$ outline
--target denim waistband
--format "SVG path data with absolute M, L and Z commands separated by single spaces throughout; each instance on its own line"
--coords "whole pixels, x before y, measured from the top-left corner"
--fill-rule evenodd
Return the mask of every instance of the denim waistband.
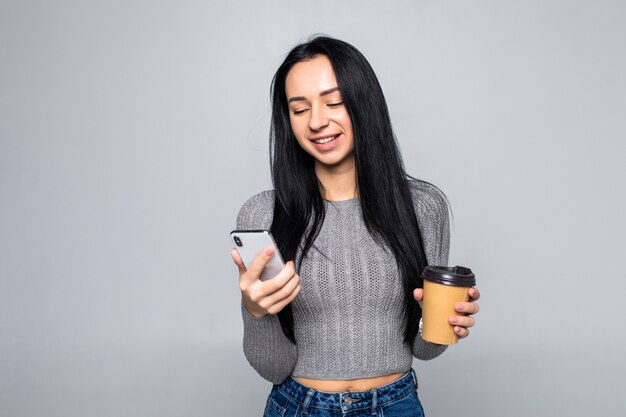
M 368 408 L 375 410 L 378 405 L 382 405 L 402 398 L 417 387 L 417 378 L 414 369 L 410 368 L 402 377 L 388 384 L 375 388 L 363 391 L 328 392 L 316 390 L 303 385 L 290 376 L 281 384 L 273 387 L 296 402 L 302 405 L 303 414 L 307 414 L 308 407 L 312 407 L 342 410 L 344 413 L 353 410 Z

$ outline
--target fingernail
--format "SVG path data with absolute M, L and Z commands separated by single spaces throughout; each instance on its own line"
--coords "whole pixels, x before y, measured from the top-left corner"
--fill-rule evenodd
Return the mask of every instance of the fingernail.
M 450 321 L 452 324 L 456 324 L 458 320 L 457 317 L 452 317 L 451 316 Z
M 273 250 L 272 248 L 268 248 L 266 251 L 266 254 L 268 257 L 273 255 Z
M 463 304 L 459 303 L 455 304 L 455 309 L 458 310 L 462 310 L 463 308 Z

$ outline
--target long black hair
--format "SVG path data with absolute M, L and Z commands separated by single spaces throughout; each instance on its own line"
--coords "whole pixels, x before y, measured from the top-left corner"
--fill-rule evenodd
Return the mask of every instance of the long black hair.
M 415 213 L 408 181 L 409 177 L 405 171 L 392 128 L 386 101 L 376 75 L 365 57 L 354 47 L 346 42 L 325 36 L 318 36 L 293 48 L 275 73 L 271 86 L 272 111 L 270 137 L 270 163 L 275 194 L 273 221 L 270 229 L 284 258 L 294 260 L 298 271 L 303 257 L 307 254 L 320 230 L 326 212 L 320 190 L 320 184 L 314 170 L 314 159 L 300 147 L 291 129 L 285 86 L 287 74 L 294 64 L 322 55 L 328 57 L 334 70 L 341 95 L 352 124 L 355 147 L 356 180 L 363 220 L 368 231 L 378 244 L 385 244 L 394 254 L 406 293 L 406 318 L 405 341 L 411 343 L 417 334 L 422 311 L 412 295 L 414 288 L 422 286 L 420 275 L 427 263 L 421 232 Z M 290 303 L 277 314 L 284 333 L 294 344 L 293 315 Z

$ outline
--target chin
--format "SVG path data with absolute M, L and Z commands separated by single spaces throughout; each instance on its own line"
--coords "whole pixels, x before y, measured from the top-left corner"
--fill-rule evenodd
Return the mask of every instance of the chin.
M 337 158 L 328 159 L 330 158 L 315 158 L 317 162 L 323 165 L 331 167 L 333 166 L 337 166 L 344 162 L 345 162 L 345 158 L 341 159 Z
M 333 151 L 339 151 L 325 154 L 320 153 L 317 149 L 306 149 L 307 153 L 312 156 L 314 160 L 318 163 L 322 165 L 331 167 L 342 164 L 347 160 L 350 159 L 350 155 L 347 154 L 336 149 Z

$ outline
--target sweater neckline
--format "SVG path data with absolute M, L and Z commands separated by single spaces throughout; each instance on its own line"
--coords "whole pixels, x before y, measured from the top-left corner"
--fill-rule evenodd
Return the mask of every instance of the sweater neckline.
M 330 205 L 342 207 L 351 206 L 355 205 L 359 203 L 359 197 L 355 197 L 350 199 L 344 200 L 329 200 L 323 199 L 324 203 L 328 205 Z

